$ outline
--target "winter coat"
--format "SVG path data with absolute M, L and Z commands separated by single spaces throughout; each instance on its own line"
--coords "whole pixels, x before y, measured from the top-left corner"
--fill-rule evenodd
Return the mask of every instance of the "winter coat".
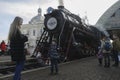
M 59 59 L 59 56 L 57 50 L 57 45 L 53 45 L 53 43 L 50 47 L 49 54 L 50 59 Z
M 25 35 L 21 34 L 17 33 L 19 34 L 15 34 L 17 35 L 12 39 L 10 41 L 10 52 L 12 61 L 18 61 L 25 60 L 24 46 L 24 44 L 27 40 L 28 42 L 28 39 Z
M 6 46 L 5 42 L 2 42 L 0 45 L 1 50 L 4 51 L 6 50 Z
M 120 42 L 117 38 L 116 40 L 114 40 L 112 44 L 113 44 L 113 50 L 120 51 Z
M 99 49 L 97 56 L 100 60 L 101 57 L 102 59 L 103 57 L 102 49 Z

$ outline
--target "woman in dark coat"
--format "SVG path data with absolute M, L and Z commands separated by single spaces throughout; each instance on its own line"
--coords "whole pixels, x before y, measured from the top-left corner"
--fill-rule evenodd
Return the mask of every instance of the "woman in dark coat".
M 16 62 L 16 66 L 15 73 L 13 80 L 21 80 L 21 72 L 24 67 L 25 60 L 24 45 L 25 42 L 29 40 L 28 39 L 25 35 L 21 34 L 21 31 L 20 30 L 23 20 L 21 17 L 15 17 L 15 18 L 10 27 L 8 38 L 8 40 L 10 43 L 10 49 L 11 57 L 12 61 L 15 61 Z

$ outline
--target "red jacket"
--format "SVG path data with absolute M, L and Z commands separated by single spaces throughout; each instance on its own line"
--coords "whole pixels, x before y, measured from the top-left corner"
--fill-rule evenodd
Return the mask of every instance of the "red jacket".
M 0 45 L 1 50 L 5 51 L 6 50 L 6 46 L 5 42 L 2 42 Z

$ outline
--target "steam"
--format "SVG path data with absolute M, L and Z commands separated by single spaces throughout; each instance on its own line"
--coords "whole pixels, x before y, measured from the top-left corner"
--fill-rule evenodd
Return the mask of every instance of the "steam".
M 110 36 L 106 29 L 104 28 L 106 27 L 100 24 L 96 24 L 98 25 L 95 25 L 97 29 L 99 29 L 101 31 L 108 37 Z

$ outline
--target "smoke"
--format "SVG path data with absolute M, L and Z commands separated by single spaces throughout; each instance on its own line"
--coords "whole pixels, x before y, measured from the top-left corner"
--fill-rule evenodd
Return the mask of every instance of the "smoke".
M 98 24 L 94 26 L 101 31 L 107 36 L 109 37 L 110 36 L 106 29 L 104 28 L 106 27 L 100 24 Z

